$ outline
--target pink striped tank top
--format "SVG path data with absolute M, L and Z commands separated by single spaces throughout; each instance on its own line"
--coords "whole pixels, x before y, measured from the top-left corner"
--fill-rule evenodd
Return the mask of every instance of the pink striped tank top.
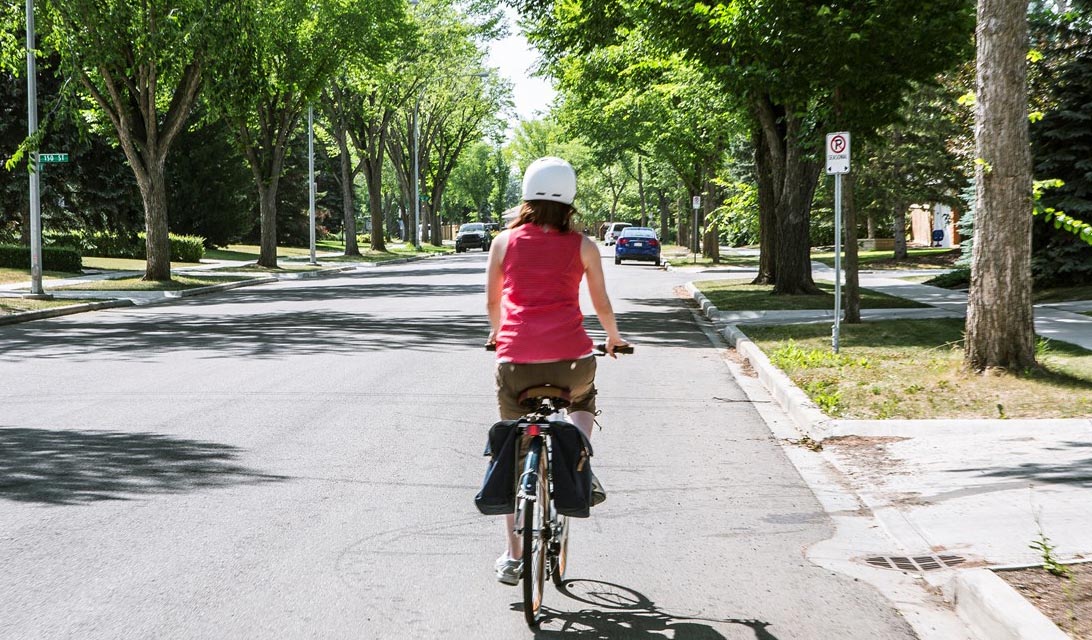
M 533 224 L 525 224 L 510 231 L 503 266 L 502 322 L 497 337 L 497 356 L 499 360 L 517 363 L 528 363 L 578 359 L 592 352 L 592 344 L 583 327 L 583 318 L 579 304 L 579 286 L 584 273 L 581 251 L 582 236 L 578 233 L 562 233 L 545 229 Z

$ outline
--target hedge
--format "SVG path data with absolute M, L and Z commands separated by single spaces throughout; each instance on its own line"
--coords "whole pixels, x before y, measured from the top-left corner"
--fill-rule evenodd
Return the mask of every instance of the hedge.
M 43 270 L 73 273 L 82 273 L 82 259 L 79 249 L 67 246 L 42 246 Z M 0 245 L 0 267 L 8 267 L 20 269 L 29 269 L 31 261 L 30 248 L 22 245 Z
M 58 246 L 62 245 L 79 247 L 85 255 L 91 255 L 99 257 L 146 259 L 145 233 L 141 232 L 134 237 L 104 232 L 76 232 L 60 233 L 50 232 L 44 237 L 48 244 Z M 204 239 L 198 236 L 185 236 L 169 234 L 170 244 L 170 260 L 180 262 L 199 262 L 204 256 Z

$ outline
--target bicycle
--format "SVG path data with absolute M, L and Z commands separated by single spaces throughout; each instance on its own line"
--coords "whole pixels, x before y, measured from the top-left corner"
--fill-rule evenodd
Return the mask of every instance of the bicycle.
M 550 385 L 538 385 L 522 390 L 518 402 L 529 411 L 517 420 L 518 436 L 525 440 L 526 455 L 517 484 L 515 521 L 515 532 L 523 541 L 523 571 L 521 576 L 524 614 L 527 624 L 533 628 L 538 625 L 546 578 L 550 578 L 558 589 L 563 585 L 567 564 L 569 533 L 569 516 L 560 514 L 554 500 L 554 438 L 562 435 L 559 430 L 580 430 L 567 419 L 566 410 L 570 403 L 569 389 Z M 633 347 L 629 345 L 613 349 L 617 354 L 632 354 Z M 596 345 L 596 356 L 606 355 L 606 346 Z M 582 471 L 587 459 L 580 458 L 577 470 Z M 522 446 L 515 450 L 519 457 Z M 496 345 L 486 345 L 491 351 Z

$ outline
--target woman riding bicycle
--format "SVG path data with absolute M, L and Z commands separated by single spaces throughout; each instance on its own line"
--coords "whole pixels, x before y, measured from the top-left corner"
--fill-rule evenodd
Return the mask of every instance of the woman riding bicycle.
M 529 386 L 545 384 L 567 388 L 571 396 L 569 418 L 589 439 L 594 423 L 596 390 L 594 384 L 596 366 L 592 342 L 585 331 L 579 303 L 580 281 L 586 277 L 595 313 L 607 335 L 606 350 L 614 358 L 614 348 L 627 345 L 620 335 L 606 289 L 599 247 L 589 238 L 571 230 L 576 184 L 576 173 L 569 163 L 553 156 L 535 160 L 525 172 L 522 188 L 523 203 L 515 220 L 491 242 L 487 273 L 487 306 L 492 330 L 488 341 L 497 345 L 496 379 L 499 411 L 502 420 L 517 419 L 524 413 L 518 402 L 518 393 Z M 522 568 L 522 548 L 514 530 L 514 515 L 506 516 L 507 550 L 496 562 L 497 579 L 504 584 L 517 585 Z M 601 486 L 593 479 L 593 505 L 606 498 Z

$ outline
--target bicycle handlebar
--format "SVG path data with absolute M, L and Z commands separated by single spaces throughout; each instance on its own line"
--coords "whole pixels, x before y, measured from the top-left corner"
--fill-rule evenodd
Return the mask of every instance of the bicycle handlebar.
M 614 348 L 614 353 L 621 355 L 634 354 L 634 349 L 633 345 L 625 345 L 623 346 L 618 346 Z M 606 343 L 599 343 L 594 346 L 597 353 L 593 355 L 599 356 L 606 355 L 607 352 Z M 486 343 L 484 347 L 486 351 L 495 352 L 496 350 L 496 343 Z

